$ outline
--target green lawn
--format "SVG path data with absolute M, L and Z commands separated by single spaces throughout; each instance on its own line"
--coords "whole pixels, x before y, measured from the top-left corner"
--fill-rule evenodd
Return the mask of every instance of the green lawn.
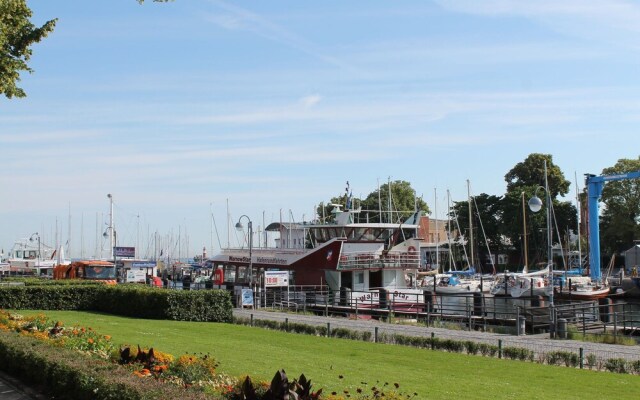
M 208 353 L 219 361 L 221 370 L 233 375 L 249 374 L 254 378 L 270 380 L 277 369 L 285 369 L 289 377 L 296 377 L 303 373 L 312 380 L 316 389 L 322 387 L 325 393 L 389 383 L 400 383 L 400 389 L 406 393 L 416 392 L 419 399 L 600 399 L 637 399 L 640 392 L 640 376 L 635 376 L 541 365 L 533 363 L 504 360 L 387 345 L 292 334 L 229 324 L 143 320 L 86 312 L 64 311 L 45 311 L 50 318 L 63 321 L 66 326 L 79 325 L 91 327 L 101 333 L 111 335 L 114 342 L 151 347 L 177 356 L 187 353 Z M 26 316 L 36 311 L 18 311 Z

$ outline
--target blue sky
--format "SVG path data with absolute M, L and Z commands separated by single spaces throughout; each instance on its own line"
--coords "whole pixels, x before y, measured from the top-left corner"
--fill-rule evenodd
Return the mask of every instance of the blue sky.
M 106 246 L 101 236 L 109 211 L 108 193 L 113 193 L 118 244 L 149 249 L 152 234 L 183 239 L 182 252 L 196 255 L 205 245 L 211 255 L 227 242 L 227 222 L 245 214 L 254 221 L 254 230 L 274 220 L 309 220 L 316 204 L 343 193 L 347 179 L 355 196 L 365 196 L 387 180 L 408 180 L 433 209 L 435 188 L 439 211 L 444 214 L 447 189 L 453 201 L 466 199 L 468 178 L 472 193 L 504 194 L 504 174 L 531 153 L 550 153 L 570 181 L 577 174 L 581 188 L 583 173 L 599 173 L 621 158 L 638 158 L 637 129 L 640 122 L 640 3 L 629 1 L 389 1 L 343 2 L 177 0 L 167 4 L 129 0 L 103 2 L 29 0 L 36 24 L 58 17 L 57 29 L 33 50 L 32 74 L 23 74 L 21 85 L 29 95 L 24 99 L 0 99 L 0 147 L 2 151 L 0 210 L 0 246 L 7 251 L 15 240 L 39 231 L 44 241 L 52 244 L 56 229 L 65 242 L 71 226 L 71 255 L 93 255 L 96 247 Z

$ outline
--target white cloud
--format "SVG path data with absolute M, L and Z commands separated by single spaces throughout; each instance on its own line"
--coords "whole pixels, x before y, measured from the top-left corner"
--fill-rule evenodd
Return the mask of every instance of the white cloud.
M 307 96 L 300 99 L 300 103 L 306 108 L 309 108 L 319 103 L 322 98 L 320 95 L 316 94 L 308 96 Z

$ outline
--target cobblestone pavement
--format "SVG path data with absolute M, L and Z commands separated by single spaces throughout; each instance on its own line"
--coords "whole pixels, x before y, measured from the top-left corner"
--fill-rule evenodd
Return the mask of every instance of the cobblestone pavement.
M 307 315 L 260 310 L 242 309 L 233 309 L 233 315 L 237 317 L 260 319 L 284 322 L 286 318 L 290 322 L 300 323 L 317 326 L 325 326 L 329 323 L 331 328 L 344 328 L 353 330 L 374 332 L 377 326 L 378 333 L 393 334 L 422 337 L 430 337 L 433 331 L 436 338 L 485 343 L 497 345 L 502 340 L 502 347 L 516 347 L 527 348 L 534 351 L 536 357 L 551 351 L 570 351 L 578 354 L 582 347 L 585 357 L 590 354 L 594 354 L 598 359 L 605 360 L 612 358 L 622 358 L 633 361 L 640 360 L 640 347 L 585 342 L 572 340 L 551 340 L 548 334 L 515 336 L 513 335 L 474 331 L 454 330 L 420 326 L 393 324 L 372 320 L 355 320 L 343 318 Z

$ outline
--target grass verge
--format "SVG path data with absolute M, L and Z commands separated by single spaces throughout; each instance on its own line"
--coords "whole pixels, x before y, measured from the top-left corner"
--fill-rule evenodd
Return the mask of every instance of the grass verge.
M 216 323 L 143 320 L 87 312 L 65 311 L 46 311 L 49 318 L 63 320 L 66 326 L 77 325 L 90 326 L 101 333 L 111 335 L 113 342 L 151 347 L 176 355 L 188 353 L 210 354 L 220 362 L 222 371 L 234 375 L 250 374 L 252 378 L 270 380 L 276 370 L 284 368 L 289 376 L 299 376 L 302 372 L 313 381 L 315 388 L 324 388 L 324 393 L 341 392 L 346 389 L 353 393 L 356 388 L 398 383 L 405 393 L 418 393 L 417 399 L 467 398 L 480 399 L 548 398 L 581 399 L 601 398 L 603 394 L 617 399 L 636 398 L 640 383 L 640 377 L 535 364 L 387 345 L 293 334 L 235 325 Z M 37 311 L 19 311 L 26 316 Z

